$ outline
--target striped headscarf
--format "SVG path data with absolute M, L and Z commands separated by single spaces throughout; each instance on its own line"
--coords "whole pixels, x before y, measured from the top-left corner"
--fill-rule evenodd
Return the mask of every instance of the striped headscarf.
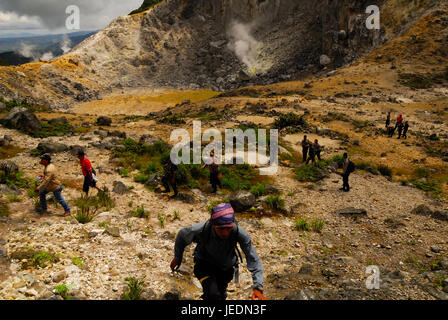
M 221 203 L 213 208 L 211 216 L 211 221 L 213 226 L 221 227 L 222 228 L 229 227 L 233 227 L 235 219 L 233 207 L 228 203 Z

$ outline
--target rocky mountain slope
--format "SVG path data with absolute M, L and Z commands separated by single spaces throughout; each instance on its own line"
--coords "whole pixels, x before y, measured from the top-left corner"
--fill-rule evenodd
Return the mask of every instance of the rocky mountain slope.
M 125 137 L 152 145 L 159 139 L 168 143 L 171 130 L 181 127 L 191 132 L 193 120 L 201 120 L 204 127 L 228 128 L 245 127 L 272 128 L 282 119 L 302 117 L 303 122 L 286 125 L 280 131 L 280 166 L 278 174 L 261 181 L 272 186 L 284 202 L 282 210 L 269 209 L 266 203 L 269 193 L 255 198 L 250 210 L 236 214 L 238 221 L 249 233 L 265 268 L 265 295 L 271 299 L 448 299 L 448 222 L 447 77 L 448 10 L 445 2 L 421 1 L 399 1 L 382 3 L 386 43 L 377 47 L 356 62 L 332 72 L 332 66 L 303 80 L 240 88 L 222 93 L 208 90 L 177 91 L 173 89 L 125 87 L 139 81 L 146 85 L 151 83 L 139 70 L 141 65 L 129 67 L 136 57 L 120 64 L 104 63 L 108 51 L 118 53 L 116 43 L 127 41 L 120 49 L 128 55 L 135 51 L 128 45 L 134 30 L 121 39 L 118 31 L 113 38 L 103 36 L 125 21 L 140 29 L 144 20 L 151 26 L 156 21 L 162 29 L 162 5 L 140 15 L 120 18 L 102 33 L 82 44 L 71 54 L 48 64 L 30 64 L 17 69 L 1 69 L 4 88 L 13 88 L 11 83 L 32 84 L 49 99 L 58 91 L 47 90 L 50 80 L 42 80 L 39 75 L 46 70 L 55 79 L 82 77 L 77 87 L 96 98 L 96 89 L 103 99 L 78 103 L 64 113 L 35 111 L 43 129 L 34 136 L 0 126 L 0 153 L 2 158 L 14 162 L 25 177 L 32 178 L 42 172 L 36 154 L 49 147 L 64 181 L 64 196 L 72 207 L 74 216 L 63 218 L 57 205 L 50 205 L 51 215 L 41 216 L 34 212 L 36 197 L 25 187 L 1 187 L 0 211 L 10 213 L 0 219 L 0 299 L 59 299 L 71 297 L 79 299 L 119 299 L 127 287 L 125 278 L 145 279 L 142 299 L 199 299 L 202 290 L 193 275 L 192 247 L 186 254 L 180 274 L 171 275 L 169 264 L 172 258 L 175 236 L 180 228 L 208 219 L 208 205 L 215 201 L 224 201 L 234 192 L 226 187 L 221 195 L 211 195 L 203 179 L 181 187 L 182 197 L 169 200 L 158 193 L 157 183 L 142 174 L 149 162 L 159 159 L 147 154 L 127 153 Z M 115 207 L 108 209 L 100 208 L 92 221 L 82 224 L 74 217 L 78 209 L 82 178 L 73 150 L 84 147 L 99 174 L 101 185 L 109 188 Z M 275 13 L 274 1 L 240 1 L 235 12 L 221 11 L 227 1 L 190 2 L 167 1 L 166 6 L 182 3 L 177 9 L 185 25 L 197 19 L 188 12 L 201 12 L 206 22 L 210 13 L 222 12 L 222 19 L 244 11 L 246 21 L 265 12 Z M 305 134 L 324 145 L 322 169 L 317 172 L 317 181 L 302 178 L 309 170 L 301 164 L 299 142 Z M 333 158 L 346 150 L 358 169 L 350 178 L 352 189 L 348 194 L 340 191 L 341 181 Z M 384 130 L 385 115 L 389 110 L 394 118 L 401 112 L 411 124 L 408 139 L 388 138 Z M 251 282 L 250 272 L 243 266 L 239 285 L 229 285 L 229 299 L 249 299 Z M 380 289 L 366 289 L 367 266 L 380 267 Z M 127 80 L 109 93 L 99 83 L 104 71 L 111 86 L 119 77 Z M 57 80 L 59 88 L 72 92 L 72 82 Z M 148 212 L 141 219 L 132 215 L 140 205 Z M 94 52 L 95 42 L 102 60 L 90 59 L 88 51 Z M 334 58 L 328 51 L 316 51 L 318 60 L 325 53 Z M 303 1 L 304 10 L 314 8 L 312 3 Z M 157 72 L 165 67 L 160 61 L 154 66 Z M 71 99 L 58 92 L 65 104 Z M 292 1 L 286 1 L 287 8 L 296 8 Z M 38 137 L 51 130 L 51 135 L 44 139 Z M 182 81 L 191 75 L 176 74 Z M 324 2 L 335 7 L 343 2 Z M 19 72 L 26 76 L 4 77 Z M 279 68 L 280 61 L 275 61 L 271 68 Z M 339 24 L 334 30 L 350 28 Z M 241 69 L 245 66 L 234 56 Z M 0 117 L 8 117 L 5 110 Z
M 317 72 L 324 68 L 326 72 L 356 60 L 375 47 L 391 39 L 417 21 L 437 1 L 419 0 L 411 7 L 404 1 L 393 0 L 376 2 L 386 14 L 383 19 L 384 24 L 380 30 L 367 30 L 365 23 L 368 16 L 365 12 L 367 6 L 374 3 L 366 1 L 303 1 L 246 0 L 237 2 L 220 0 L 202 1 L 171 0 L 162 2 L 149 11 L 116 19 L 107 28 L 86 40 L 68 54 L 49 63 L 28 64 L 18 68 L 1 69 L 1 94 L 8 97 L 31 97 L 38 102 L 55 107 L 101 98 L 113 88 L 145 86 L 164 86 L 180 88 L 194 88 L 228 89 L 250 84 L 270 83 L 291 79 L 295 79 Z

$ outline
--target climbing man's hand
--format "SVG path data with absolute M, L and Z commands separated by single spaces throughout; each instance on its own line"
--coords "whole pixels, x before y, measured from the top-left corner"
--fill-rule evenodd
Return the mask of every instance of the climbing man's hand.
M 179 264 L 175 259 L 173 259 L 170 265 L 170 267 L 173 272 L 178 270 L 180 266 L 180 262 Z
M 254 289 L 251 300 L 267 300 L 267 299 L 259 289 Z

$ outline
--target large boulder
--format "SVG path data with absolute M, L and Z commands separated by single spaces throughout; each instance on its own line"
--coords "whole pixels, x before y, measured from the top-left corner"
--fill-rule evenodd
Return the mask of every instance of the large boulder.
M 251 208 L 255 205 L 256 201 L 256 200 L 255 196 L 251 193 L 247 191 L 243 191 L 241 190 L 231 194 L 229 197 L 229 201 L 233 208 L 236 212 L 243 212 Z
M 22 107 L 15 107 L 1 120 L 1 124 L 7 128 L 20 130 L 31 134 L 39 132 L 43 128 L 40 122 L 33 112 L 26 108 Z
M 113 192 L 117 194 L 121 194 L 121 195 L 125 194 L 129 192 L 129 190 L 125 184 L 123 182 L 119 181 L 115 181 L 114 183 L 113 181 Z
M 58 153 L 67 151 L 69 148 L 68 146 L 60 143 L 48 141 L 43 141 L 38 144 L 37 149 L 42 153 Z
M 14 173 L 18 173 L 19 169 L 18 165 L 14 162 L 9 160 L 4 160 L 6 161 L 0 161 L 0 170 L 4 172 L 7 176 Z

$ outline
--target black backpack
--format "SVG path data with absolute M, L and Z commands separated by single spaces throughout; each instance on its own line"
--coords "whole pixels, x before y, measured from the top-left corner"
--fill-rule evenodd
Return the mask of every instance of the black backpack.
M 349 173 L 353 173 L 354 172 L 356 168 L 355 164 L 351 161 L 350 160 L 348 166 L 347 170 Z

